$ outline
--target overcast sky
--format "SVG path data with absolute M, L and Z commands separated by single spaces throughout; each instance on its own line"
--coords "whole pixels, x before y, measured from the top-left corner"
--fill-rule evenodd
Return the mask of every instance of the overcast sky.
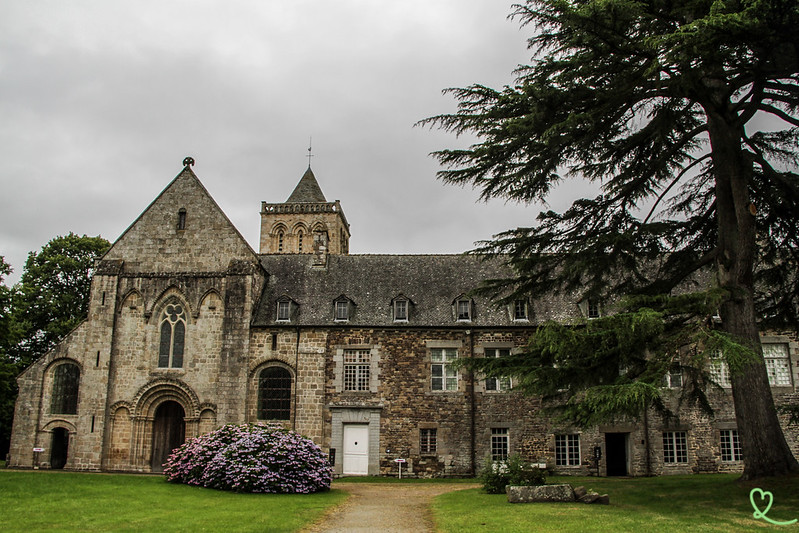
M 499 87 L 513 82 L 512 69 L 530 58 L 525 44 L 530 30 L 507 18 L 512 0 L 405 0 L 401 2 L 359 0 L 179 1 L 69 1 L 3 0 L 0 4 L 0 252 L 15 270 L 9 281 L 18 281 L 28 252 L 38 250 L 52 237 L 69 233 L 100 235 L 113 242 L 181 170 L 184 156 L 195 157 L 194 172 L 257 252 L 260 201 L 284 202 L 306 169 L 309 138 L 313 138 L 312 168 L 328 200 L 340 200 L 351 227 L 350 253 L 458 253 L 504 229 L 531 224 L 541 207 L 478 201 L 477 191 L 445 185 L 436 179 L 437 162 L 427 154 L 434 150 L 464 145 L 451 134 L 413 126 L 419 119 L 455 110 L 455 101 L 441 89 L 479 83 Z

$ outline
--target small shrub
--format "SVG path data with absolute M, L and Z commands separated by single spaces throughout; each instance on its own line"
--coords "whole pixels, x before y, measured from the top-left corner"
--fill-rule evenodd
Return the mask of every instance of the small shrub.
M 171 454 L 164 466 L 167 481 L 211 488 L 241 492 L 272 493 L 311 493 L 330 489 L 332 470 L 326 456 L 319 447 L 310 440 L 280 426 L 260 423 L 239 425 L 229 425 L 188 441 Z
M 518 454 L 513 454 L 504 461 L 492 461 L 488 458 L 479 476 L 485 491 L 490 494 L 504 494 L 506 485 L 523 486 L 545 485 L 545 471 L 524 462 Z

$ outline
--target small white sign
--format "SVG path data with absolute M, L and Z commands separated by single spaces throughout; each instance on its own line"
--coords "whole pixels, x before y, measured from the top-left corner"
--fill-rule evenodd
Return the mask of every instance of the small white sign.
M 400 458 L 398 458 L 394 460 L 394 462 L 399 463 L 406 463 L 406 459 Z
M 33 449 L 34 452 L 43 452 L 45 448 L 35 447 Z

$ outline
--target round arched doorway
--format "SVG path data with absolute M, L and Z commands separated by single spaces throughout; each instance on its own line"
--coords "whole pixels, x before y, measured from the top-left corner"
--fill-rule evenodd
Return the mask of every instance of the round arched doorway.
M 53 469 L 63 469 L 65 466 L 67 461 L 69 445 L 69 432 L 66 428 L 58 427 L 52 430 L 52 434 L 50 460 L 50 467 Z
M 175 401 L 165 401 L 156 408 L 153 422 L 152 445 L 151 468 L 153 472 L 163 472 L 163 466 L 173 449 L 179 447 L 185 441 L 185 411 L 181 404 Z

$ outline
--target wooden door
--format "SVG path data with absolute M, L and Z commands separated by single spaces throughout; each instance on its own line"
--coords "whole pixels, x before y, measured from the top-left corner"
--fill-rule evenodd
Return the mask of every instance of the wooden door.
M 152 448 L 151 468 L 153 472 L 163 472 L 163 466 L 173 449 L 179 447 L 185 441 L 185 413 L 183 407 L 175 401 L 167 401 L 158 406 L 156 410 L 153 425 Z

